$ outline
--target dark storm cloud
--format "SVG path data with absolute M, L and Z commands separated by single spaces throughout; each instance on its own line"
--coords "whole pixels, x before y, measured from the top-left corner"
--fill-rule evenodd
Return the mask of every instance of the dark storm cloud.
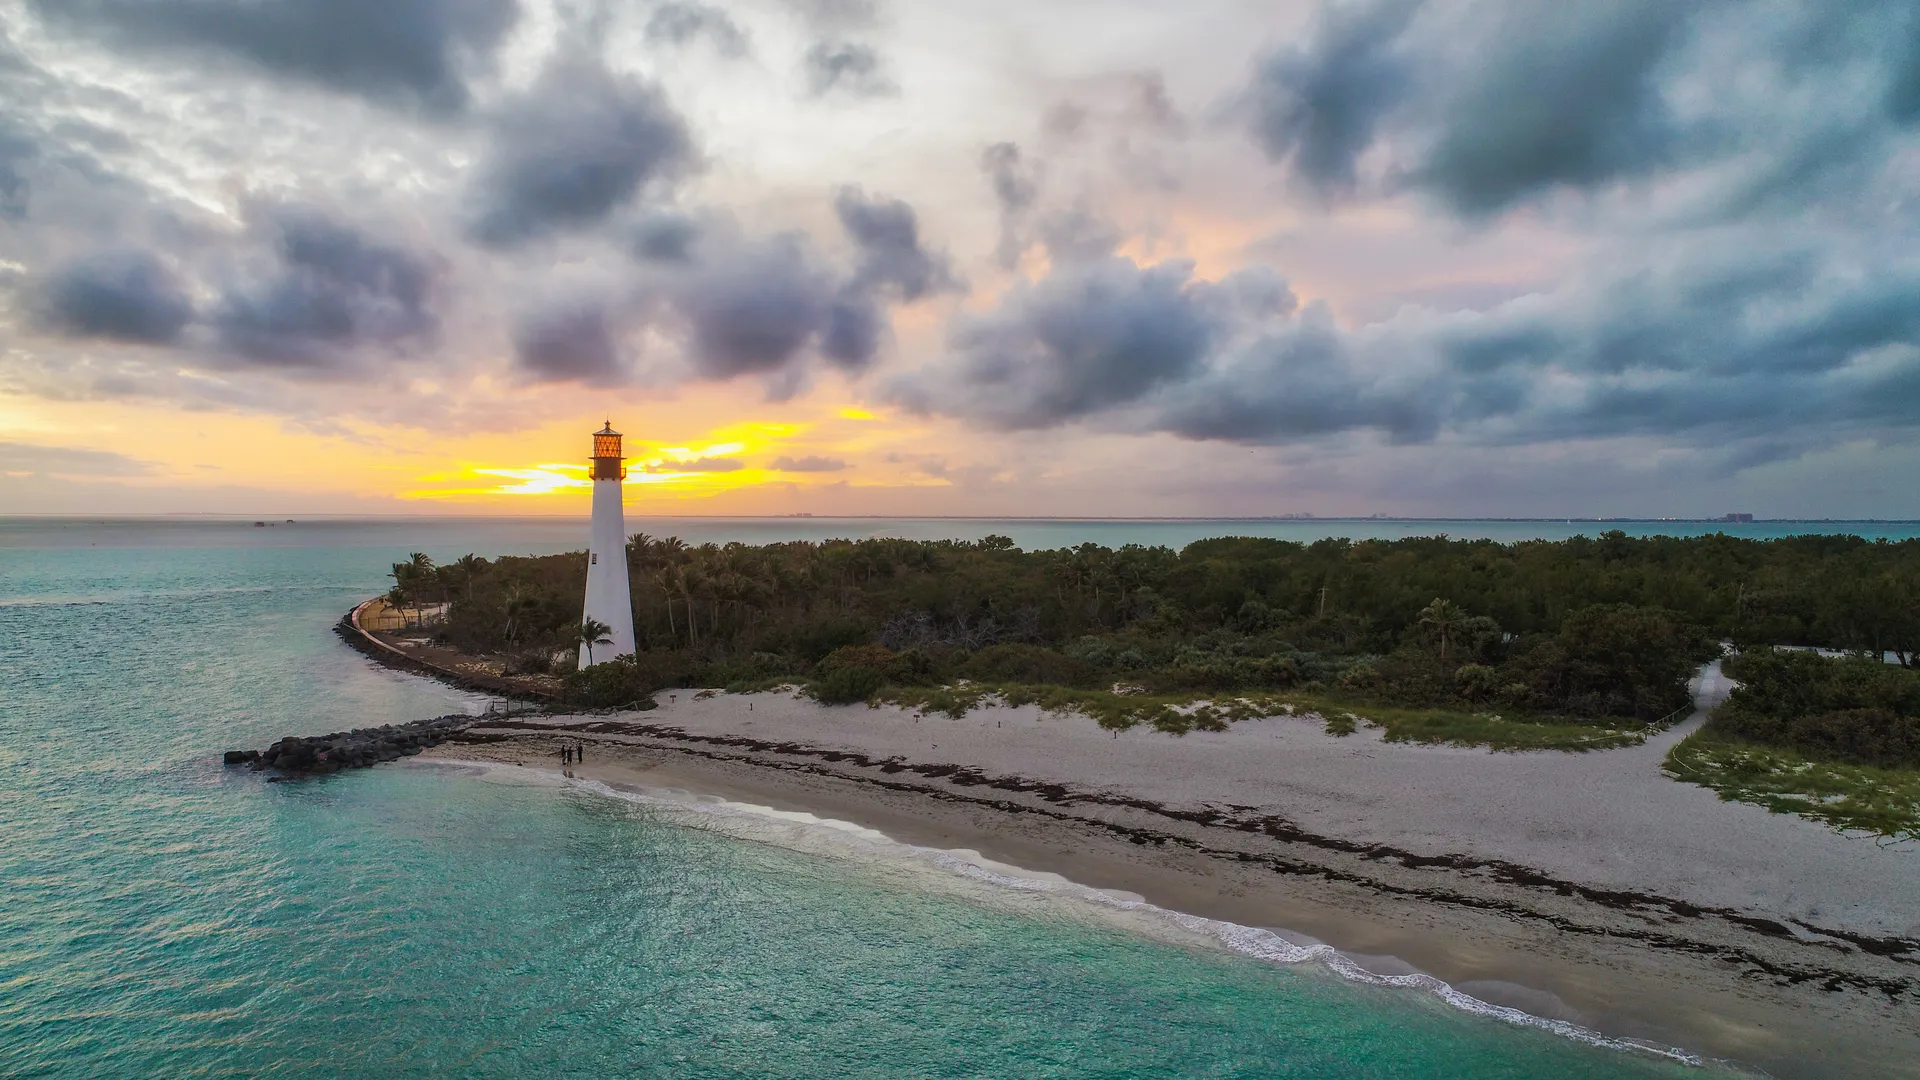
M 692 0 L 675 0 L 657 7 L 646 23 L 644 34 L 649 43 L 683 46 L 701 39 L 709 41 L 717 52 L 724 56 L 735 58 L 744 56 L 748 49 L 748 37 L 725 12 L 715 7 Z
M 308 208 L 281 206 L 260 212 L 258 226 L 275 237 L 276 268 L 262 280 L 237 285 L 227 291 L 210 318 L 221 341 L 233 353 L 260 364 L 278 367 L 319 368 L 341 366 L 367 347 L 402 355 L 433 344 L 440 326 L 436 303 L 441 267 L 435 256 L 374 240 L 354 228 Z
M 1324 307 L 1312 307 L 1296 322 L 1268 330 L 1234 351 L 1219 357 L 1197 378 L 1174 388 L 1157 400 L 1154 427 L 1192 439 L 1260 443 L 1280 442 L 1363 429 L 1379 430 L 1395 443 L 1430 440 L 1439 428 L 1444 403 L 1436 397 L 1436 387 L 1421 379 L 1399 381 L 1368 377 L 1359 367 L 1349 345 Z
M 1089 420 L 1201 439 L 1257 444 L 1317 440 L 1366 431 L 1393 443 L 1424 443 L 1448 433 L 1472 442 L 1523 445 L 1642 435 L 1699 447 L 1777 436 L 1782 431 L 1905 431 L 1920 435 L 1920 266 L 1907 261 L 1864 276 L 1849 262 L 1802 251 L 1732 256 L 1705 246 L 1551 293 L 1521 297 L 1480 313 L 1408 309 L 1386 322 L 1344 329 L 1322 303 L 1300 310 L 1284 283 L 1269 273 L 1245 270 L 1213 283 L 1194 280 L 1184 262 L 1140 268 L 1125 260 L 1063 265 L 1035 285 L 1018 287 L 989 311 L 956 319 L 944 358 L 894 380 L 890 396 L 909 407 L 999 428 L 1042 428 Z
M 737 250 L 699 268 L 679 289 L 676 306 L 688 326 L 690 355 L 701 377 L 724 380 L 742 375 L 771 374 L 788 366 L 826 324 L 834 290 L 827 275 L 811 263 L 800 237 L 788 236 Z
M 486 60 L 519 16 L 515 0 L 277 0 L 271 4 L 244 0 L 33 0 L 34 6 L 51 21 L 70 30 L 101 38 L 126 51 L 195 49 L 237 56 L 267 71 L 316 83 L 337 90 L 444 114 L 464 110 L 470 99 L 465 69 Z
M 479 167 L 478 208 L 472 234 L 486 244 L 508 245 L 562 230 L 583 228 L 599 223 L 650 186 L 671 181 L 693 165 L 696 153 L 686 125 L 657 87 L 613 72 L 595 58 L 563 54 L 552 63 L 528 93 L 506 104 L 497 118 L 490 155 Z
M 1896 30 L 1900 41 L 1891 70 L 1887 95 L 1887 109 L 1897 122 L 1906 125 L 1920 124 L 1920 14 L 1909 10 L 1906 14 L 1906 25 Z
M 887 72 L 885 64 L 877 49 L 866 43 L 835 39 L 816 42 L 808 48 L 803 57 L 809 94 L 819 98 L 836 91 L 858 97 L 879 97 L 896 95 L 900 89 Z
M 578 301 L 524 316 L 514 331 L 515 365 L 536 382 L 576 381 L 592 385 L 608 385 L 623 381 L 629 370 L 615 341 L 606 308 L 598 302 Z
M 901 299 L 911 302 L 931 293 L 958 287 L 947 256 L 928 252 L 921 244 L 917 216 L 910 205 L 898 199 L 879 197 L 869 199 L 858 187 L 845 187 L 836 194 L 834 206 L 837 217 L 861 254 L 854 278 L 855 288 L 866 289 L 888 288 L 897 292 Z
M 1025 217 L 1038 196 L 1038 181 L 1031 168 L 1024 163 L 1018 146 L 1010 141 L 989 145 L 982 153 L 980 166 L 989 179 L 1000 211 L 1000 234 L 995 253 L 996 261 L 1004 268 L 1011 269 L 1017 265 L 1024 247 L 1021 231 Z
M 797 458 L 783 455 L 775 459 L 768 467 L 774 471 L 794 473 L 812 473 L 842 471 L 848 468 L 848 463 L 841 459 L 818 456 L 805 456 Z
M 665 306 L 684 331 L 687 354 L 699 378 L 721 380 L 745 376 L 796 378 L 810 355 L 852 374 L 866 370 L 879 354 L 891 334 L 889 303 L 910 303 L 941 292 L 960 289 L 945 254 L 929 250 L 920 237 L 917 215 L 906 202 L 845 187 L 836 194 L 835 211 L 856 252 L 852 270 L 839 269 L 820 257 L 803 234 L 791 233 L 760 240 L 714 238 L 674 277 L 663 288 Z M 677 260 L 655 257 L 669 265 Z
M 1806 0 L 1687 3 L 1645 0 L 1555 6 L 1520 0 L 1327 0 L 1307 41 L 1261 57 L 1242 101 L 1255 142 L 1303 184 L 1325 195 L 1353 196 L 1362 186 L 1359 166 L 1378 148 L 1378 188 L 1423 191 L 1458 217 L 1484 220 L 1557 192 L 1593 193 L 1624 182 L 1665 178 L 1730 164 L 1701 188 L 1693 212 L 1702 219 L 1739 218 L 1760 207 L 1788 213 L 1834 189 L 1865 185 L 1890 156 L 1894 124 L 1920 122 L 1920 14 L 1908 3 L 1880 0 L 1835 5 Z
M 820 351 L 825 358 L 844 370 L 857 373 L 866 369 L 877 354 L 890 327 L 889 320 L 869 291 L 851 284 L 842 288 L 828 307 L 819 342 Z
M 1371 0 L 1326 9 L 1307 45 L 1278 50 L 1259 63 L 1249 97 L 1255 138 L 1272 159 L 1289 161 L 1296 175 L 1321 192 L 1346 193 L 1356 186 L 1356 160 L 1372 143 L 1383 114 L 1403 99 L 1410 84 L 1409 58 L 1395 47 L 1420 4 L 1420 0 Z
M 1588 187 L 1617 178 L 1641 175 L 1671 162 L 1680 136 L 1653 76 L 1699 7 L 1665 0 L 1620 0 L 1608 4 L 1550 8 L 1525 0 L 1510 0 L 1495 8 L 1498 30 L 1448 107 L 1448 121 L 1414 178 L 1464 214 L 1496 211 L 1554 186 Z
M 1164 384 L 1189 379 L 1206 359 L 1218 329 L 1202 284 L 1194 283 L 1188 263 L 1171 263 L 1142 269 L 1122 258 L 1093 263 L 1063 265 L 1039 283 L 1018 285 L 991 311 L 957 318 L 950 331 L 949 357 L 941 371 L 911 375 L 893 385 L 895 399 L 921 410 L 959 413 L 1005 429 L 1046 427 L 1134 403 Z
M 45 322 L 53 329 L 69 336 L 103 338 L 137 343 L 162 344 L 176 341 L 195 315 L 192 301 L 180 279 L 156 257 L 144 251 L 120 250 L 97 253 L 59 270 L 46 285 L 43 301 Z
M 645 218 L 634 228 L 631 238 L 631 251 L 636 258 L 647 261 L 663 263 L 685 263 L 692 257 L 694 247 L 701 235 L 701 226 L 691 218 L 679 214 L 662 212 Z

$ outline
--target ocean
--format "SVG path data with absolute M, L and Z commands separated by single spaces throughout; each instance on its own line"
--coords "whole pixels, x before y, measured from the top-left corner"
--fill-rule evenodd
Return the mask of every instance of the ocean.
M 220 751 L 278 738 L 478 709 L 478 698 L 373 665 L 334 638 L 330 625 L 413 549 L 444 558 L 580 549 L 580 521 L 109 521 L 0 518 L 0 1075 L 12 1077 L 527 1077 L 1651 1077 L 1699 1073 L 1664 1058 L 1462 1008 L 1427 988 L 1356 983 L 1318 962 L 1282 963 L 1218 945 L 1236 932 L 1105 910 L 1074 893 L 962 871 L 920 851 L 741 813 L 717 822 L 711 805 L 623 800 L 581 786 L 504 781 L 451 769 L 382 767 L 286 785 L 219 765 Z M 1224 533 L 1306 538 L 1355 532 L 1337 523 L 633 519 L 630 528 L 699 542 L 857 535 L 1012 537 L 1023 545 L 1177 543 Z M 1426 531 L 1514 539 L 1525 524 L 1439 522 Z M 1409 535 L 1407 522 L 1369 523 L 1375 535 Z

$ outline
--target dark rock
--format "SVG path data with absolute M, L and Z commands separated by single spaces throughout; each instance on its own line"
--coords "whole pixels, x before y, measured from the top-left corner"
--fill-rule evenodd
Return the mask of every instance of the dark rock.
M 477 718 L 456 714 L 383 727 L 363 728 L 312 737 L 286 736 L 262 751 L 227 751 L 222 759 L 228 764 L 253 762 L 256 768 L 270 767 L 286 772 L 332 773 L 347 768 L 359 768 L 416 754 L 469 727 Z

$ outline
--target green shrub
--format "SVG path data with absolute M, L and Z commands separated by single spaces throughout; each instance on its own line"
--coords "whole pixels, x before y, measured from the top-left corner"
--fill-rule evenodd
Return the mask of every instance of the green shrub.
M 1051 649 L 1025 644 L 996 644 L 975 652 L 961 667 L 966 676 L 980 681 L 1089 687 L 1101 684 L 1104 680 L 1099 670 L 1092 665 Z
M 567 703 L 594 707 L 611 707 L 634 705 L 649 709 L 654 705 L 650 694 L 657 686 L 649 680 L 644 669 L 629 655 L 591 666 L 567 675 L 563 684 Z
M 866 701 L 879 691 L 886 681 L 884 673 L 872 667 L 851 666 L 833 669 L 811 683 L 809 689 L 813 697 L 825 704 L 847 704 Z
M 882 645 L 870 644 L 848 645 L 837 648 L 823 658 L 818 665 L 822 672 L 831 672 L 851 668 L 865 668 L 883 672 L 891 671 L 899 657 L 894 652 Z
M 1724 670 L 1740 684 L 1714 715 L 1713 727 L 1720 734 L 1793 749 L 1822 759 L 1880 766 L 1920 767 L 1920 673 L 1861 657 L 1827 658 L 1811 652 L 1757 649 L 1727 659 Z

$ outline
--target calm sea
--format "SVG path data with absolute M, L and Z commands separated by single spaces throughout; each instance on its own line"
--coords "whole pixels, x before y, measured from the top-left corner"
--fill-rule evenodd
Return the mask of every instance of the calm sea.
M 572 789 L 495 782 L 440 770 L 386 767 L 289 785 L 219 766 L 219 751 L 277 738 L 475 708 L 472 698 L 370 665 L 331 636 L 328 626 L 408 553 L 546 553 L 584 546 L 580 522 L 384 522 L 0 521 L 0 1075 L 43 1077 L 249 1076 L 1072 1077 L 1652 1077 L 1683 1071 L 1671 1063 L 1452 1008 L 1430 992 L 1349 983 L 1313 965 L 1286 966 L 1134 932 L 1021 889 L 956 888 L 921 869 L 690 826 L 684 816 Z M 679 520 L 630 524 L 693 541 L 846 535 L 1011 536 L 1024 545 L 1184 541 L 1222 533 L 1404 535 L 1410 523 Z M 1519 524 L 1434 523 L 1430 531 L 1512 538 Z

